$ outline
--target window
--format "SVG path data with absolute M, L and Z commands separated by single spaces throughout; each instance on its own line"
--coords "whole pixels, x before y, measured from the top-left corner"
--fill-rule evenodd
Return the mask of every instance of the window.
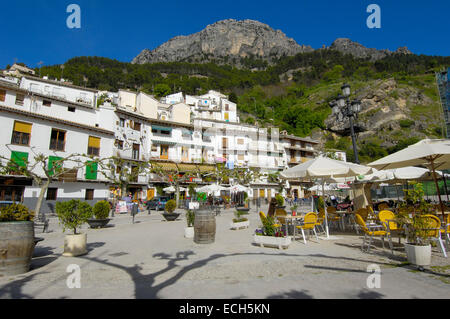
M 88 145 L 88 155 L 99 156 L 100 152 L 100 147 L 101 139 L 96 137 L 89 136 Z
M 71 112 L 73 112 L 74 113 L 76 109 L 74 108 L 76 107 L 68 107 L 68 111 Z
M 48 188 L 47 193 L 46 200 L 55 201 L 57 198 L 57 190 L 59 189 L 55 188 Z
M 133 128 L 135 131 L 139 131 L 140 133 L 141 129 L 141 123 L 137 122 L 133 122 Z
M 119 126 L 121 127 L 125 127 L 125 119 L 121 118 L 120 119 Z
M 16 99 L 15 104 L 18 105 L 23 106 L 24 104 L 25 95 L 23 94 L 19 94 L 19 92 L 16 96 Z
M 65 142 L 66 132 L 64 131 L 59 130 L 55 129 L 52 129 L 51 136 L 50 146 L 50 150 L 64 151 L 65 147 Z
M 25 168 L 27 167 L 28 159 L 28 153 L 13 151 L 11 153 L 11 161 L 15 163 L 16 164 L 12 166 L 13 172 L 11 172 L 11 175 L 21 175 L 21 171 L 20 168 Z
M 123 150 L 124 144 L 124 142 L 120 140 L 116 139 L 115 142 L 115 146 L 118 148 L 116 149 Z
M 86 180 L 97 180 L 98 167 L 98 163 L 90 161 L 88 161 L 86 167 L 86 172 L 85 176 Z
M 151 147 L 151 152 L 157 152 L 158 151 L 157 147 L 158 146 L 153 144 Z
M 21 145 L 28 146 L 30 141 L 32 124 L 15 121 L 12 136 L 11 144 Z
M 225 111 L 229 111 L 229 104 L 225 104 Z
M 140 150 L 140 145 L 138 144 L 133 144 L 132 157 L 133 159 L 138 160 L 139 160 Z
M 0 90 L 0 101 L 3 102 L 6 100 L 6 90 Z
M 51 107 L 51 101 L 47 100 L 43 100 L 43 106 Z
M 238 145 L 244 145 L 244 139 L 238 139 L 237 142 Z
M 86 189 L 85 198 L 85 200 L 93 200 L 94 198 L 94 189 Z

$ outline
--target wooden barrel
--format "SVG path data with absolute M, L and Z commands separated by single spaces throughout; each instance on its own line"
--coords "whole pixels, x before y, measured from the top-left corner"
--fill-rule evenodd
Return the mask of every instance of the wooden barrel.
M 194 242 L 198 244 L 210 244 L 215 242 L 216 226 L 215 213 L 211 211 L 207 210 L 201 210 L 195 212 L 194 233 Z
M 31 259 L 33 254 L 35 245 L 34 242 L 34 227 L 33 222 L 0 222 L 0 277 L 5 276 L 22 274 L 28 272 L 30 268 Z

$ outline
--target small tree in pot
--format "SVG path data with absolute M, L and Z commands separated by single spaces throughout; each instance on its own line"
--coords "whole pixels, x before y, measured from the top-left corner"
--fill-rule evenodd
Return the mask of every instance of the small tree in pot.
M 280 194 L 276 194 L 275 199 L 276 199 L 278 208 L 285 208 L 284 203 L 284 199 L 282 195 Z
M 34 238 L 34 227 L 33 222 L 34 216 L 34 212 L 28 210 L 26 206 L 18 204 L 14 204 L 0 208 L 0 276 L 19 275 L 29 271 L 31 260 L 34 250 L 35 245 Z
M 194 211 L 190 210 L 188 210 L 186 214 L 187 228 L 185 228 L 185 238 L 193 238 L 195 233 L 194 231 L 195 215 Z
M 60 223 L 63 227 L 63 233 L 68 229 L 73 230 L 73 235 L 66 235 L 63 256 L 73 257 L 83 255 L 87 253 L 87 234 L 77 234 L 77 229 L 85 223 L 92 215 L 92 208 L 88 203 L 77 200 L 73 200 L 66 202 L 56 202 L 56 212 Z
M 92 211 L 95 218 L 93 219 L 91 218 L 87 220 L 87 221 L 91 228 L 100 228 L 104 227 L 108 224 L 110 220 L 108 217 L 111 209 L 110 204 L 106 201 L 98 201 L 94 206 Z
M 405 191 L 405 195 L 406 203 L 400 207 L 400 211 L 397 217 L 397 221 L 400 227 L 406 228 L 407 243 L 405 243 L 405 248 L 408 259 L 411 263 L 420 267 L 428 265 L 431 263 L 431 246 L 430 237 L 433 237 L 433 233 L 441 230 L 435 230 L 435 220 L 434 216 L 431 216 L 433 211 L 432 206 L 424 200 L 424 193 L 422 184 L 414 182 L 411 182 L 412 188 Z
M 174 221 L 181 215 L 178 213 L 174 213 L 177 207 L 176 201 L 173 199 L 167 202 L 165 206 L 165 212 L 167 213 L 163 213 L 164 218 L 168 221 Z

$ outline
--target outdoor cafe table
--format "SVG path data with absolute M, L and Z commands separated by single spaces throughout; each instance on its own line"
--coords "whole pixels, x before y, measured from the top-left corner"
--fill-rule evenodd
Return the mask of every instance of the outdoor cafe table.
M 284 216 L 280 216 L 278 217 L 285 218 L 286 232 L 286 238 L 289 236 L 288 231 L 288 225 L 290 222 L 293 226 L 293 222 L 296 220 L 300 220 L 304 218 L 305 214 L 298 214 L 295 216 L 291 215 L 293 214 L 289 214 Z M 293 236 L 295 236 L 295 229 L 294 227 L 294 232 Z

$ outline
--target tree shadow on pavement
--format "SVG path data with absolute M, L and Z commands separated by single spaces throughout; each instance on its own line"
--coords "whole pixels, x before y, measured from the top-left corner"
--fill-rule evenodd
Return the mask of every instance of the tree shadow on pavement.
M 307 290 L 300 291 L 296 290 L 292 290 L 285 292 L 268 296 L 267 299 L 313 299 L 313 296 L 309 294 Z

